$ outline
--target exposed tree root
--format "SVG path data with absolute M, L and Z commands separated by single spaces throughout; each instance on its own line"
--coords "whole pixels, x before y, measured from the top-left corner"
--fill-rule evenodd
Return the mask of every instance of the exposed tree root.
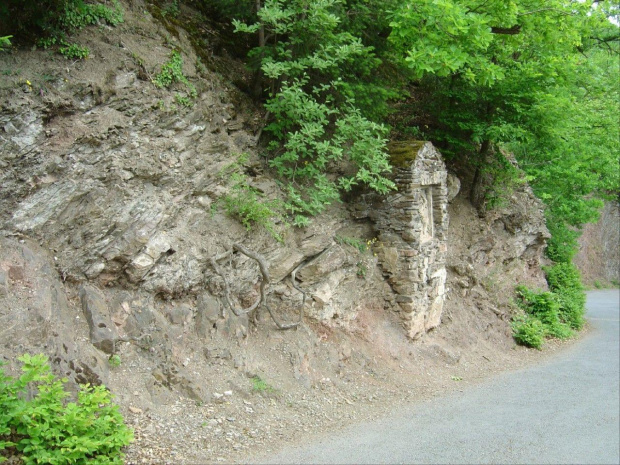
M 304 263 L 298 266 L 291 274 L 291 281 L 294 288 L 303 294 L 303 299 L 300 307 L 299 318 L 298 322 L 283 324 L 276 318 L 273 311 L 267 302 L 267 293 L 266 288 L 270 281 L 270 277 L 268 271 L 268 265 L 263 256 L 247 248 L 240 244 L 233 244 L 232 250 L 226 252 L 210 259 L 210 264 L 218 275 L 221 276 L 224 282 L 224 300 L 226 305 L 236 316 L 240 316 L 251 313 L 261 305 L 267 309 L 271 317 L 278 329 L 284 330 L 296 328 L 303 322 L 303 309 L 306 298 L 306 294 L 295 282 L 295 275 Z M 258 263 L 262 277 L 260 285 L 260 295 L 256 302 L 248 308 L 242 309 L 238 309 L 232 304 L 230 296 L 230 285 L 224 273 L 216 262 L 232 255 L 235 251 L 241 253 L 254 260 Z

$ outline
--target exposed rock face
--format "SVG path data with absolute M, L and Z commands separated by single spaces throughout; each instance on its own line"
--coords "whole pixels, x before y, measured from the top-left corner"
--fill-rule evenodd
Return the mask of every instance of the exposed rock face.
M 371 216 L 379 233 L 380 246 L 377 253 L 386 278 L 397 294 L 396 300 L 409 337 L 416 338 L 440 324 L 443 305 L 446 295 L 446 272 L 445 268 L 447 248 L 448 216 L 447 207 L 447 172 L 440 154 L 429 142 L 417 142 L 395 143 L 389 148 L 394 169 L 393 176 L 398 188 L 397 193 L 389 196 L 372 210 Z
M 224 303 L 224 283 L 209 261 L 238 242 L 263 255 L 270 266 L 269 304 L 284 322 L 295 318 L 305 299 L 291 282 L 291 272 L 299 267 L 295 284 L 306 292 L 304 314 L 315 321 L 284 337 L 296 342 L 281 370 L 292 368 L 296 381 L 309 388 L 322 379 L 312 367 L 320 362 L 332 368 L 362 358 L 354 344 L 325 358 L 322 343 L 336 327 L 357 335 L 395 360 L 410 351 L 399 323 L 413 339 L 439 324 L 450 299 L 469 299 L 480 305 L 481 284 L 497 270 L 513 270 L 524 257 L 535 275 L 545 237 L 542 215 L 527 195 L 518 194 L 514 204 L 477 229 L 482 220 L 472 214 L 460 220 L 466 230 L 448 243 L 447 202 L 452 198 L 452 212 L 469 211 L 458 190 L 458 179 L 447 176 L 441 157 L 430 144 L 422 142 L 393 147 L 394 175 L 400 191 L 384 198 L 362 193 L 367 200 L 353 205 L 352 215 L 343 204 L 334 205 L 305 229 L 284 228 L 282 244 L 259 229 L 248 230 L 218 207 L 230 188 L 222 173 L 246 151 L 252 160 L 242 168 L 250 184 L 272 199 L 282 194 L 256 154 L 256 133 L 261 116 L 240 93 L 216 73 L 195 70 L 196 57 L 184 33 L 172 38 L 166 30 L 145 19 L 144 3 L 131 1 L 125 24 L 116 30 L 113 41 L 97 28 L 83 31 L 96 59 L 70 64 L 42 50 L 11 54 L 11 69 L 22 69 L 23 75 L 0 78 L 0 338 L 7 361 L 27 351 L 50 354 L 57 371 L 77 383 L 116 383 L 125 404 L 139 398 L 142 406 L 175 402 L 179 395 L 206 402 L 212 400 L 209 386 L 220 381 L 219 367 L 225 365 L 243 380 L 268 368 L 267 347 L 283 339 L 259 311 L 257 324 L 246 315 L 237 318 Z M 262 277 L 254 261 L 234 252 L 219 264 L 229 280 L 232 303 L 240 308 L 255 302 Z M 192 108 L 175 105 L 175 89 L 158 89 L 145 76 L 157 73 L 173 48 L 183 51 L 184 73 L 200 93 Z M 121 372 L 109 367 L 110 354 L 122 356 Z M 263 352 L 258 351 L 252 336 L 262 331 Z M 22 78 L 29 78 L 39 91 L 24 90 Z
M 593 286 L 620 282 L 620 202 L 607 202 L 601 213 L 599 221 L 595 224 L 588 224 L 584 226 L 582 235 L 579 240 L 580 249 L 574 260 L 582 275 L 584 282 Z

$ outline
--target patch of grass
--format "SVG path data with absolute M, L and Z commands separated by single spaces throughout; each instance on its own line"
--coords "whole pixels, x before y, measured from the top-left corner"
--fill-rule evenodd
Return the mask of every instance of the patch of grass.
M 283 239 L 276 226 L 274 220 L 278 219 L 282 219 L 282 202 L 277 199 L 269 200 L 264 200 L 261 192 L 249 185 L 246 176 L 239 174 L 234 174 L 231 178 L 232 186 L 231 193 L 223 197 L 223 203 L 225 211 L 231 216 L 235 217 L 245 226 L 248 231 L 255 227 L 261 227 L 268 231 L 271 236 L 278 241 L 282 243 Z
M 249 379 L 251 380 L 252 386 L 252 391 L 257 393 L 270 392 L 276 392 L 276 389 L 259 376 L 257 375 Z
M 230 185 L 230 192 L 219 201 L 223 206 L 227 214 L 239 220 L 249 231 L 256 227 L 263 228 L 277 241 L 282 243 L 283 239 L 275 222 L 279 222 L 286 226 L 286 222 L 283 216 L 283 203 L 278 199 L 264 199 L 264 194 L 257 189 L 251 186 L 247 175 L 242 172 L 244 165 L 249 160 L 249 155 L 241 154 L 236 161 L 226 166 L 218 173 L 218 177 Z
M 192 100 L 191 101 L 189 97 L 179 94 L 175 94 L 175 101 L 180 105 L 187 108 L 191 108 L 194 104 Z
M 376 243 L 377 239 L 375 238 L 365 241 L 361 239 L 357 238 L 335 235 L 334 240 L 339 244 L 348 245 L 356 249 L 361 253 L 364 253 L 370 250 L 372 246 Z

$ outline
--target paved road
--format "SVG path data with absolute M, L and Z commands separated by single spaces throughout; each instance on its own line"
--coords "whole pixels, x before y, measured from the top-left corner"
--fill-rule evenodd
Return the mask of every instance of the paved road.
M 619 371 L 619 294 L 617 290 L 588 293 L 588 316 L 594 331 L 569 349 L 539 365 L 515 372 L 501 374 L 485 384 L 407 408 L 394 415 L 374 422 L 357 425 L 339 434 L 303 448 L 288 449 L 274 457 L 260 459 L 262 463 L 468 463 L 529 463 L 620 464 L 619 395 L 620 376 Z

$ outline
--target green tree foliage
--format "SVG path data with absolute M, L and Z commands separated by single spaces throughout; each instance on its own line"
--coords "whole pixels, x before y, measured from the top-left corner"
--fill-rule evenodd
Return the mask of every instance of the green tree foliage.
M 499 147 L 514 152 L 537 194 L 546 202 L 549 226 L 553 234 L 548 253 L 555 260 L 570 261 L 580 225 L 595 219 L 603 197 L 619 191 L 617 102 L 618 98 L 618 26 L 607 18 L 618 14 L 618 5 L 609 1 L 545 0 L 429 0 L 380 2 L 373 0 L 323 0 L 311 3 L 300 0 L 267 0 L 263 3 L 246 1 L 245 13 L 235 23 L 237 30 L 257 34 L 259 46 L 249 53 L 264 86 L 269 88 L 266 106 L 272 116 L 266 128 L 276 142 L 272 147 L 272 164 L 289 182 L 291 210 L 304 215 L 318 213 L 326 203 L 338 197 L 338 187 L 347 189 L 348 183 L 371 182 L 384 191 L 382 145 L 389 132 L 380 124 L 388 113 L 390 99 L 406 101 L 395 121 L 424 121 L 419 128 L 398 128 L 435 142 L 447 157 L 459 157 L 480 172 L 492 170 L 502 185 L 518 182 L 522 174 L 505 163 L 507 173 L 497 171 Z M 329 180 L 327 172 L 358 141 L 368 155 L 361 179 L 349 175 L 340 187 Z M 214 0 L 222 11 L 231 13 L 241 2 Z M 356 126 L 352 139 L 338 133 L 337 123 Z
M 569 261 L 574 253 L 578 228 L 585 222 L 595 220 L 601 204 L 600 198 L 619 191 L 617 102 L 618 98 L 618 26 L 607 19 L 619 9 L 611 2 L 549 0 L 542 2 L 529 0 L 495 1 L 461 0 L 424 0 L 416 2 L 404 2 L 392 15 L 390 39 L 425 96 L 416 112 L 430 121 L 426 136 L 438 143 L 447 156 L 467 158 L 474 167 L 482 170 L 489 162 L 490 146 L 502 146 L 515 152 L 536 192 L 547 204 L 547 219 L 553 236 L 548 253 L 554 260 Z
M 254 25 L 235 20 L 236 31 L 259 35 L 259 46 L 250 53 L 259 64 L 264 83 L 268 86 L 268 98 L 265 105 L 270 115 L 270 121 L 265 130 L 273 137 L 269 149 L 272 155 L 270 164 L 287 182 L 287 208 L 294 216 L 294 224 L 301 225 L 307 224 L 308 216 L 319 214 L 330 203 L 338 199 L 342 190 L 347 191 L 357 184 L 364 184 L 379 192 L 386 192 L 395 186 L 383 175 L 390 170 L 385 149 L 387 138 L 387 128 L 371 119 L 386 111 L 385 98 L 373 99 L 376 95 L 387 97 L 389 90 L 374 83 L 372 76 L 380 64 L 371 47 L 364 45 L 361 39 L 342 27 L 342 14 L 344 2 L 340 0 L 322 0 L 311 2 L 300 0 L 267 0 L 258 11 L 258 20 Z M 342 173 L 336 181 L 328 172 L 342 162 Z M 383 105 L 374 105 L 374 100 Z

